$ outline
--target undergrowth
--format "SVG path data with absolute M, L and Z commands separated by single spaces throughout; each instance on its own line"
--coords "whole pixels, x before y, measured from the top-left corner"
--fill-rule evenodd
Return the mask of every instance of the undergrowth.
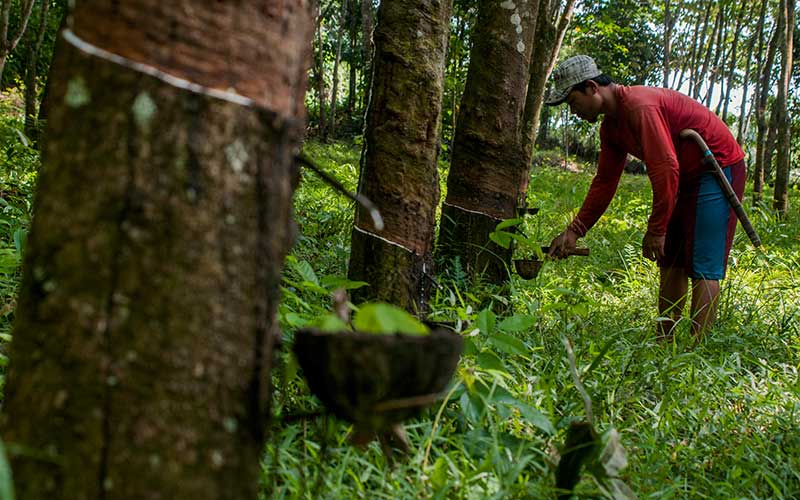
M 465 352 L 446 399 L 405 425 L 413 449 L 409 457 L 389 465 L 376 442 L 359 451 L 347 442 L 348 425 L 328 416 L 311 417 L 323 409 L 305 386 L 300 369 L 288 353 L 294 331 L 329 309 L 331 290 L 359 286 L 345 278 L 354 206 L 306 170 L 294 202 L 299 238 L 286 265 L 280 317 L 286 345 L 274 374 L 274 419 L 263 461 L 263 498 L 459 498 L 556 498 L 553 470 L 568 426 L 593 412 L 595 426 L 608 437 L 617 431 L 629 462 L 620 477 L 641 498 L 800 498 L 800 381 L 798 377 L 800 346 L 798 274 L 800 222 L 795 208 L 781 221 L 767 208 L 745 205 L 766 246 L 763 252 L 753 250 L 742 231 L 737 233 L 714 330 L 698 342 L 683 323 L 673 343 L 661 344 L 653 340 L 658 270 L 639 253 L 650 204 L 650 186 L 645 176 L 624 176 L 617 196 L 602 220 L 584 239 L 592 255 L 546 263 L 538 278 L 526 282 L 515 275 L 504 289 L 468 282 L 458 268 L 441 277 L 431 303 L 433 319 L 452 323 L 465 339 Z M 7 100 L 0 105 L 0 340 L 9 338 L 38 157 L 25 143 L 20 115 Z M 566 224 L 579 205 L 591 179 L 591 167 L 575 174 L 540 160 L 532 172 L 528 205 L 542 210 L 524 221 L 524 232 L 544 245 Z M 341 143 L 326 145 L 309 142 L 304 151 L 353 191 L 357 186 L 358 148 Z M 571 376 L 565 341 L 573 347 L 579 376 L 592 404 L 588 409 Z M 599 485 L 586 476 L 575 491 L 580 498 L 602 498 Z M 790 207 L 798 206 L 800 196 L 793 190 Z
M 526 282 L 515 275 L 505 290 L 444 276 L 432 300 L 432 319 L 454 323 L 466 340 L 465 352 L 447 399 L 405 426 L 414 450 L 407 459 L 389 465 L 376 442 L 361 451 L 347 444 L 347 425 L 330 417 L 302 418 L 322 409 L 306 387 L 296 365 L 286 353 L 276 375 L 276 421 L 264 460 L 264 498 L 556 498 L 553 471 L 569 423 L 585 418 L 586 406 L 572 379 L 564 339 L 574 347 L 579 375 L 591 400 L 595 425 L 600 431 L 618 430 L 630 464 L 620 475 L 641 498 L 797 498 L 800 494 L 800 383 L 798 376 L 800 345 L 797 244 L 800 224 L 796 212 L 779 221 L 768 209 L 745 204 L 766 246 L 763 252 L 754 250 L 741 230 L 737 234 L 722 292 L 717 324 L 709 335 L 699 341 L 691 335 L 688 322 L 680 326 L 674 341 L 665 345 L 654 340 L 658 270 L 641 256 L 640 245 L 650 206 L 650 188 L 646 177 L 625 175 L 609 211 L 583 241 L 592 255 L 546 263 L 538 278 Z M 289 344 L 294 330 L 329 308 L 329 290 L 345 276 L 353 205 L 307 173 L 294 201 L 302 235 L 288 263 L 281 318 Z M 544 163 L 533 167 L 528 206 L 541 208 L 540 214 L 526 218 L 524 232 L 545 245 L 572 218 L 591 181 L 591 166 L 577 174 Z M 355 148 L 309 143 L 305 151 L 354 189 L 359 155 Z M 575 492 L 581 498 L 603 497 L 596 483 L 585 476 Z M 792 192 L 791 207 L 800 202 L 797 192 Z
M 17 285 L 20 278 L 20 266 L 31 215 L 31 207 L 36 176 L 39 164 L 39 155 L 24 135 L 24 118 L 22 110 L 22 97 L 18 91 L 0 94 L 0 390 L 4 384 L 4 371 L 8 360 L 5 354 L 5 344 L 11 340 L 11 329 L 16 302 Z

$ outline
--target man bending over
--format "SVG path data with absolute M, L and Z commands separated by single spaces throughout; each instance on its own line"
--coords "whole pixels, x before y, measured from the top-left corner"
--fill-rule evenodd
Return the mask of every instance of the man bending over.
M 601 147 L 597 172 L 578 214 L 561 234 L 552 241 L 549 254 L 552 258 L 566 256 L 575 248 L 577 239 L 584 236 L 606 210 L 616 191 L 628 153 L 644 161 L 653 191 L 652 210 L 642 244 L 642 253 L 645 258 L 657 262 L 660 268 L 659 315 L 668 319 L 659 322 L 659 338 L 670 338 L 684 307 L 690 278 L 692 330 L 695 335 L 703 335 L 713 323 L 720 287 L 719 282 L 724 276 L 737 219 L 716 180 L 702 162 L 702 152 L 695 141 L 678 137 L 683 129 L 693 129 L 704 139 L 728 178 L 738 198 L 742 197 L 746 174 L 743 152 L 723 121 L 707 108 L 689 97 L 670 89 L 616 84 L 599 70 L 593 59 L 585 55 L 578 55 L 564 61 L 553 71 L 551 91 L 546 101 L 548 105 L 569 104 L 572 114 L 593 124 L 603 114 L 600 130 Z

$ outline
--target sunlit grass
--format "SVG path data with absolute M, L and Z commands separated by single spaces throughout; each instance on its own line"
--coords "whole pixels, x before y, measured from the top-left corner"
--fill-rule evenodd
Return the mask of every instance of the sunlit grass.
M 553 456 L 570 421 L 584 417 L 583 402 L 571 379 L 561 338 L 566 335 L 573 342 L 581 377 L 591 397 L 596 427 L 618 429 L 630 463 L 622 477 L 641 498 L 794 498 L 800 496 L 800 383 L 798 376 L 800 349 L 797 237 L 800 224 L 795 213 L 780 222 L 767 210 L 746 205 L 765 244 L 765 252 L 755 251 L 741 231 L 737 235 L 721 297 L 717 324 L 706 338 L 694 339 L 686 321 L 672 343 L 660 344 L 654 339 L 658 269 L 639 254 L 650 205 L 650 187 L 646 177 L 625 175 L 608 213 L 581 243 L 591 248 L 591 256 L 546 263 L 538 278 L 526 282 L 514 276 L 507 291 L 476 286 L 458 289 L 444 280 L 432 303 L 436 317 L 460 320 L 462 333 L 471 332 L 450 402 L 435 408 L 407 426 L 415 452 L 407 461 L 389 467 L 376 444 L 361 452 L 346 445 L 346 424 L 315 419 L 278 426 L 265 456 L 266 491 L 269 498 L 554 498 Z M 550 167 L 536 167 L 533 171 L 528 204 L 542 210 L 525 223 L 526 234 L 545 244 L 573 217 L 588 187 L 592 172 L 573 173 Z M 316 200 L 309 220 L 328 214 L 337 224 L 322 225 L 326 234 L 306 234 L 308 245 L 295 247 L 295 257 L 308 260 L 323 273 L 345 272 L 352 207 L 316 183 L 301 186 L 296 199 L 297 211 L 305 200 Z M 298 378 L 282 392 L 281 416 L 319 408 Z M 336 163 L 357 164 L 357 151 L 333 161 L 343 150 L 311 145 L 312 153 L 342 175 L 353 171 Z M 480 323 L 478 312 L 491 305 L 498 311 L 496 323 L 515 324 L 509 318 L 518 317 L 525 328 L 474 332 Z M 327 307 L 326 299 L 296 289 L 292 292 L 314 306 L 308 315 Z M 523 341 L 524 351 L 503 348 L 494 335 L 508 335 Z M 584 481 L 577 487 L 582 498 L 601 495 L 591 481 Z M 793 191 L 792 206 L 800 201 Z

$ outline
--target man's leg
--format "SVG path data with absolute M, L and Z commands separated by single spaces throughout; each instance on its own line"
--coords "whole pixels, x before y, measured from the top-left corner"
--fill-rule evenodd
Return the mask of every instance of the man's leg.
M 692 332 L 698 338 L 703 336 L 713 324 L 715 318 L 720 288 L 719 280 L 696 279 L 692 279 L 692 298 L 691 302 Z
M 662 319 L 658 321 L 657 330 L 658 340 L 668 340 L 672 338 L 674 326 L 681 317 L 686 300 L 688 284 L 688 276 L 685 270 L 679 267 L 660 267 L 660 283 L 658 305 L 659 316 L 667 319 Z

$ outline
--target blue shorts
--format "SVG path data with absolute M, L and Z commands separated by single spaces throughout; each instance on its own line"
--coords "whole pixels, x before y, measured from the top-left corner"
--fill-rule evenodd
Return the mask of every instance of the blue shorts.
M 729 254 L 737 222 L 737 218 L 713 173 L 707 172 L 692 180 L 681 184 L 675 209 L 668 225 L 665 246 L 665 257 L 659 264 L 663 267 L 677 267 L 684 268 L 690 277 L 697 279 L 719 280 L 724 278 Z M 746 173 L 744 160 L 722 169 L 738 197 L 742 197 Z

